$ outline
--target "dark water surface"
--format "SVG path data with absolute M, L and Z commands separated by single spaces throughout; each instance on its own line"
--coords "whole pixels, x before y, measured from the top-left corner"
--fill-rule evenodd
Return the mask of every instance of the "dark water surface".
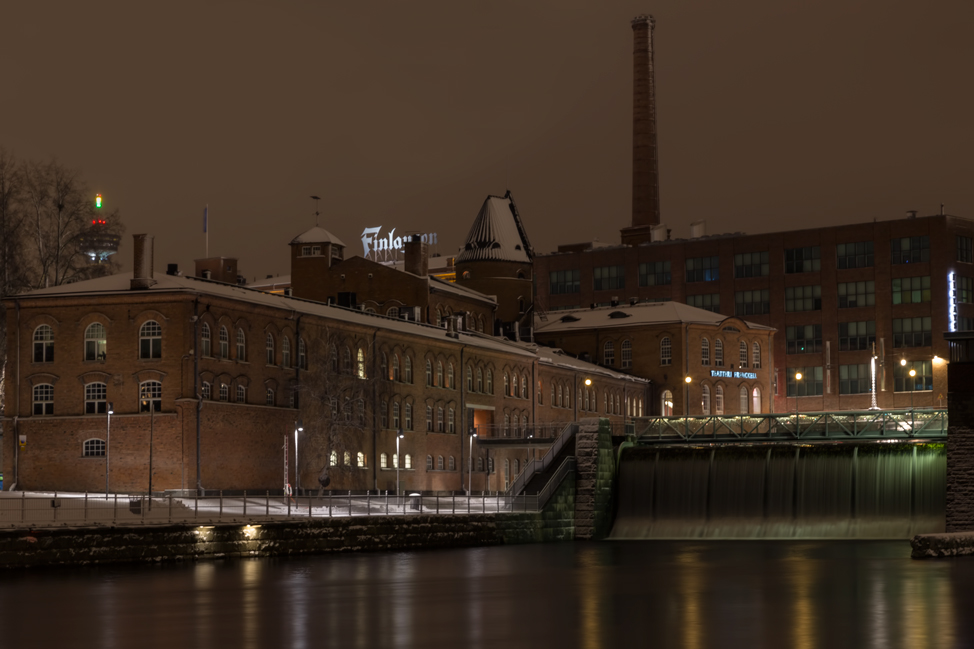
M 227 647 L 238 649 L 257 647 L 504 647 L 799 647 L 974 647 L 974 558 L 912 561 L 907 542 L 833 541 L 633 541 L 518 546 L 380 554 L 350 554 L 291 559 L 262 559 L 188 564 L 0 573 L 0 647 Z

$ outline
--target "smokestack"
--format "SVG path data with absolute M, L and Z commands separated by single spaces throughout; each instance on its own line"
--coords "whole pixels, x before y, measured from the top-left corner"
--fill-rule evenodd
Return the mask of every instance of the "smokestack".
M 153 278 L 153 244 L 154 236 L 150 234 L 133 234 L 134 244 L 134 260 L 133 277 L 130 283 L 131 290 L 141 290 L 148 289 L 157 282 Z
M 429 265 L 428 256 L 428 245 L 424 243 L 419 235 L 413 235 L 411 239 L 405 242 L 404 249 L 404 271 L 423 277 L 427 277 Z
M 659 225 L 660 221 L 656 116 L 653 41 L 654 17 L 647 15 L 638 15 L 631 22 L 634 37 L 633 104 L 633 136 L 632 227 Z

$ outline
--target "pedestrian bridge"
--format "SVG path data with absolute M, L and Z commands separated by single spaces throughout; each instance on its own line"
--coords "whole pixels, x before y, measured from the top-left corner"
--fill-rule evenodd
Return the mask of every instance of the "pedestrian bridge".
M 948 420 L 946 409 L 901 409 L 828 412 L 813 412 L 733 415 L 729 416 L 649 417 L 636 419 L 627 423 L 628 433 L 635 436 L 636 445 L 679 444 L 721 444 L 806 441 L 810 442 L 934 440 L 947 438 Z

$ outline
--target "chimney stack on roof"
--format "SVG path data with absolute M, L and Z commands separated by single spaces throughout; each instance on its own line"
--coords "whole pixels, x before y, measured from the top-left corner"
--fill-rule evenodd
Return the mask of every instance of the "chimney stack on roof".
M 154 236 L 150 234 L 134 234 L 134 260 L 133 277 L 130 283 L 131 290 L 141 290 L 148 289 L 157 282 L 153 278 L 153 244 Z
M 423 242 L 420 235 L 413 235 L 410 239 L 405 242 L 404 247 L 404 269 L 405 271 L 421 277 L 427 277 L 429 273 L 429 263 L 428 248 L 427 244 Z
M 631 22 L 634 37 L 633 68 L 633 132 L 632 227 L 656 225 L 660 223 L 659 190 L 656 119 L 653 32 L 655 21 L 651 15 L 638 15 Z

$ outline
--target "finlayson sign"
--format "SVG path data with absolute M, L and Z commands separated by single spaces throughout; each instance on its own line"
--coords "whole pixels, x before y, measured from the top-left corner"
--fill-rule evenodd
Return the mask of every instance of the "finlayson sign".
M 404 237 L 396 236 L 394 227 L 386 234 L 381 234 L 382 225 L 377 227 L 368 227 L 364 229 L 361 238 L 363 246 L 363 256 L 367 259 L 378 260 L 380 256 L 385 261 L 391 256 L 395 259 L 395 255 L 403 251 L 405 242 L 409 236 Z M 432 245 L 437 244 L 437 233 L 427 233 L 420 235 L 422 242 Z

